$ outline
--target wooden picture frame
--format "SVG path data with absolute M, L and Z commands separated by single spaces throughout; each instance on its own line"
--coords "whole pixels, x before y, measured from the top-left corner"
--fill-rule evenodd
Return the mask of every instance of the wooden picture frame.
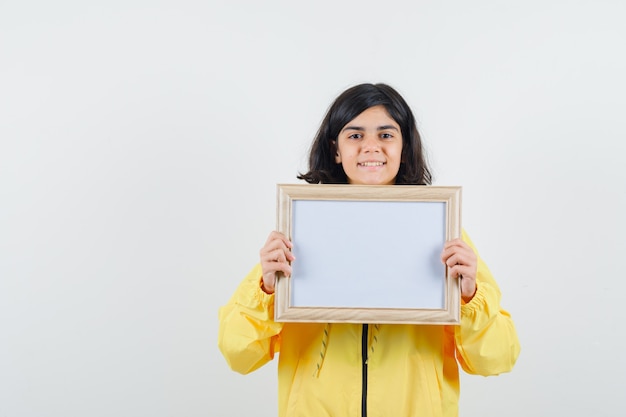
M 461 186 L 424 186 L 402 185 L 376 186 L 365 185 L 277 184 L 277 228 L 292 241 L 295 259 L 292 263 L 292 277 L 278 276 L 275 295 L 275 321 L 282 322 L 403 323 L 408 324 L 460 324 L 460 291 L 459 280 L 448 276 L 448 269 L 439 259 L 445 241 L 461 236 Z

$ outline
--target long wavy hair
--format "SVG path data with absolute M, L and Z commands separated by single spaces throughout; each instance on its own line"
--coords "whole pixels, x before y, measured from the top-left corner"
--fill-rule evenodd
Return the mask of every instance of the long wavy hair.
M 402 159 L 395 184 L 428 185 L 432 183 L 432 176 L 425 157 L 421 139 L 413 113 L 407 103 L 397 91 L 388 85 L 381 83 L 374 84 L 364 83 L 352 87 L 346 90 L 338 96 L 329 108 L 310 148 L 308 172 L 298 174 L 297 178 L 312 184 L 324 183 L 329 184 L 345 184 L 349 182 L 341 164 L 336 163 L 335 158 L 338 135 L 345 125 L 364 111 L 371 107 L 380 105 L 384 106 L 388 113 L 400 126 L 403 140 Z

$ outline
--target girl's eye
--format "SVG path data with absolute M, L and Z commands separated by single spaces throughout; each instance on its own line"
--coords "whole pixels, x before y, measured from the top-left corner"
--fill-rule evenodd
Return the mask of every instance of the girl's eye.
M 381 138 L 385 139 L 389 139 L 393 138 L 393 135 L 389 133 L 382 133 L 381 136 Z
M 362 135 L 358 133 L 354 133 L 350 135 L 347 137 L 350 139 L 358 139 L 362 137 Z

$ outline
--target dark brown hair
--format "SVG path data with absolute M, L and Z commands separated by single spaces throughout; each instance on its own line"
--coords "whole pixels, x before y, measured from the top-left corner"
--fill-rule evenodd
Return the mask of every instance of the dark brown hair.
M 402 160 L 396 179 L 396 184 L 429 185 L 432 181 L 432 176 L 428 167 L 414 116 L 408 105 L 399 93 L 388 85 L 380 83 L 376 84 L 365 83 L 357 85 L 346 90 L 337 97 L 327 112 L 312 144 L 309 155 L 309 171 L 304 174 L 300 173 L 297 178 L 312 184 L 321 183 L 334 184 L 346 184 L 348 180 L 341 164 L 335 163 L 336 141 L 342 128 L 361 113 L 371 107 L 379 105 L 383 105 L 389 114 L 400 126 L 403 139 Z

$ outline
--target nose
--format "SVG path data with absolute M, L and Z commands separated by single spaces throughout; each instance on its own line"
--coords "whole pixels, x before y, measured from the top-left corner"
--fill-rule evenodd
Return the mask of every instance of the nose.
M 380 150 L 380 144 L 377 137 L 374 135 L 367 135 L 364 137 L 363 146 L 363 150 L 366 152 L 379 152 Z

